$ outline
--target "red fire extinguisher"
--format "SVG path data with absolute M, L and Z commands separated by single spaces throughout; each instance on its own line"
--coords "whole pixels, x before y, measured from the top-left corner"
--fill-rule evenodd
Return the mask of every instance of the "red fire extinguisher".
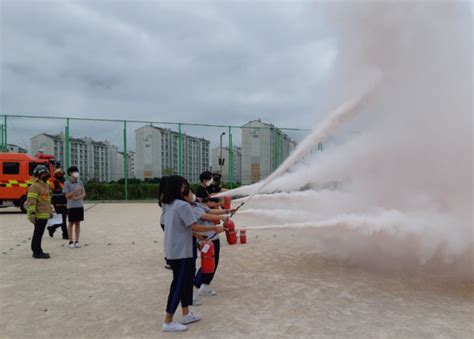
M 227 195 L 225 196 L 224 197 L 224 209 L 230 209 L 231 207 L 231 197 Z
M 244 228 L 243 227 L 240 231 L 240 243 L 242 244 L 246 244 L 247 242 L 246 233 L 246 229 Z
M 201 255 L 201 269 L 203 273 L 213 273 L 215 269 L 215 251 L 213 242 L 209 240 L 205 240 L 200 243 Z
M 237 243 L 237 236 L 234 223 L 231 219 L 227 219 L 224 223 L 224 225 L 226 236 L 227 241 L 229 245 L 232 245 Z

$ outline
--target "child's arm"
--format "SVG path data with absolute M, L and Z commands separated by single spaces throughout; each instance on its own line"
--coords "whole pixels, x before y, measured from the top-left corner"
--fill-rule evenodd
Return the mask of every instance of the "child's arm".
M 195 223 L 191 225 L 192 231 L 198 232 L 202 232 L 213 231 L 217 233 L 220 233 L 224 231 L 224 228 L 221 226 L 208 226 L 200 225 L 197 223 Z
M 84 199 L 86 195 L 85 190 L 83 193 L 78 196 L 73 197 L 72 200 L 80 200 Z
M 218 215 L 226 214 L 235 213 L 236 209 L 209 209 L 211 210 L 207 211 L 209 214 Z
M 66 198 L 70 200 L 78 200 L 76 199 L 75 198 L 76 192 L 81 188 L 76 188 L 76 190 L 72 191 L 70 186 L 66 183 L 64 186 L 63 191 L 62 191 L 65 195 Z
M 224 214 L 222 213 L 205 213 L 200 216 L 200 219 L 207 221 L 212 221 L 210 222 L 219 221 L 225 221 L 227 217 L 219 215 L 217 214 Z
M 208 201 L 204 203 L 210 208 L 218 208 L 222 206 L 223 206 L 223 202 L 218 202 Z
M 85 189 L 83 185 L 82 184 L 80 188 L 78 188 L 78 191 L 82 191 L 80 192 L 82 193 L 72 199 L 75 200 L 81 200 L 85 198 L 86 194 Z

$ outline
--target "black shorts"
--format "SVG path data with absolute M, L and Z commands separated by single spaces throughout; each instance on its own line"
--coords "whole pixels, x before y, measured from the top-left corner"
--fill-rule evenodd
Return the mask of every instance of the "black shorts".
M 68 221 L 71 222 L 79 222 L 84 220 L 84 208 L 82 207 L 80 208 L 69 208 L 68 211 Z

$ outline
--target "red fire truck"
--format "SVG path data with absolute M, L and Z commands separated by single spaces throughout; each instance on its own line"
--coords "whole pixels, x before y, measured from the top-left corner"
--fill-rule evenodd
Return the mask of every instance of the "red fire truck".
M 37 165 L 42 164 L 46 165 L 50 170 L 51 175 L 54 170 L 55 160 L 54 156 L 44 154 L 40 153 L 33 157 L 27 154 L 21 153 L 0 153 L 0 207 L 14 206 L 21 209 L 23 213 L 27 212 L 25 206 L 27 194 L 27 190 L 32 181 L 31 178 L 33 171 Z

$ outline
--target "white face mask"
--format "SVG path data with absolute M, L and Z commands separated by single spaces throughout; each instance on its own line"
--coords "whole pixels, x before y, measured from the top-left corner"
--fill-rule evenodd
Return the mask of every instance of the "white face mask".
M 75 179 L 78 179 L 79 177 L 79 173 L 77 172 L 73 172 L 72 175 Z
M 192 196 L 192 201 L 193 203 L 196 202 L 196 196 L 194 193 Z

